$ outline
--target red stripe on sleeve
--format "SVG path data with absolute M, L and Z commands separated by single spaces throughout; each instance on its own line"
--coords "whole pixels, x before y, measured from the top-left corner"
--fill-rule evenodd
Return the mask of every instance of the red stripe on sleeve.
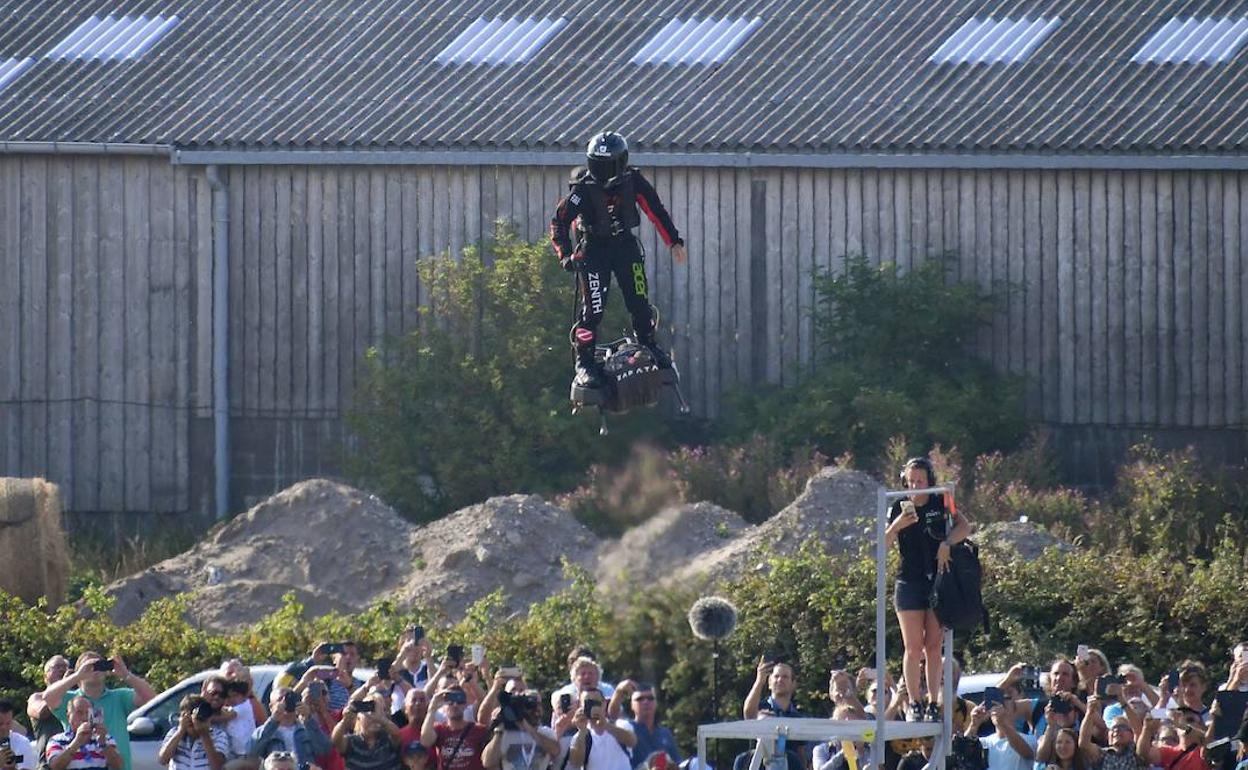
M 670 247 L 674 240 L 672 236 L 663 225 L 659 218 L 654 213 L 643 195 L 639 193 L 636 196 L 637 201 L 656 228 L 664 242 L 666 246 Z

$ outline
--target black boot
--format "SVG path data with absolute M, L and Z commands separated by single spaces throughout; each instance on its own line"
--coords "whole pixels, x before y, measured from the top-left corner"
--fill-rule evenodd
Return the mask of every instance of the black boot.
M 578 356 L 575 373 L 574 383 L 577 387 L 592 389 L 601 388 L 604 384 L 600 367 L 594 359 L 592 347 L 585 351 L 578 351 Z

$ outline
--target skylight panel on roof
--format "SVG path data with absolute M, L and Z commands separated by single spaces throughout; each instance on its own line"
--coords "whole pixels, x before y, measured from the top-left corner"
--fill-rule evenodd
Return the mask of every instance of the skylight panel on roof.
M 541 49 L 568 21 L 564 18 L 492 18 L 480 17 L 461 33 L 435 57 L 434 61 L 441 64 L 512 64 L 526 62 Z
M 115 17 L 110 15 L 102 19 L 93 16 L 83 22 L 46 54 L 47 59 L 80 59 L 131 60 L 139 58 L 154 46 L 180 22 L 177 16 L 164 17 L 128 16 Z
M 731 19 L 690 19 L 685 21 L 675 18 L 666 23 L 629 61 L 634 64 L 718 64 L 726 60 L 762 23 L 761 17 Z
M 1248 38 L 1248 18 L 1204 19 L 1174 17 L 1157 30 L 1130 60 L 1136 63 L 1197 63 L 1214 64 L 1228 62 Z
M 1038 46 L 1062 23 L 1060 17 L 1030 19 L 1025 17 L 1018 20 L 970 19 L 949 37 L 928 59 L 929 63 L 944 64 L 969 64 L 1018 63 L 1025 61 Z
M 32 59 L 28 57 L 21 59 L 9 58 L 11 59 L 0 60 L 0 91 L 18 77 L 28 68 L 34 63 Z

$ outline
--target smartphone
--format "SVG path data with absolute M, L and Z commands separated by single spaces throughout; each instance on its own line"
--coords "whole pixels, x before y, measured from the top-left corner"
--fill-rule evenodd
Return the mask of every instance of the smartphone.
M 983 700 L 983 704 L 986 708 L 990 708 L 994 705 L 999 705 L 1003 704 L 1003 694 L 1000 688 L 993 686 L 989 686 L 984 688 Z
M 202 722 L 206 722 L 211 719 L 214 713 L 213 707 L 208 702 L 202 702 L 197 707 L 194 716 L 195 720 Z
M 471 647 L 471 660 L 474 665 L 479 666 L 484 662 L 485 656 L 485 649 L 483 645 L 479 644 L 473 644 Z
M 1097 678 L 1095 688 L 1096 695 L 1100 697 L 1106 697 L 1109 695 L 1110 677 L 1101 676 Z
M 1077 646 L 1076 659 L 1079 661 L 1087 661 L 1089 656 L 1089 646 L 1085 644 L 1081 644 Z
M 408 627 L 407 631 L 411 636 L 414 641 L 418 642 L 425 638 L 425 630 L 423 626 L 418 624 L 413 624 Z
M 1166 720 L 1169 716 L 1169 710 L 1163 707 L 1152 708 L 1148 715 L 1159 720 Z
M 308 687 L 309 696 L 312 700 L 319 701 L 323 699 L 327 690 L 326 685 L 320 681 L 313 681 Z
M 457 704 L 467 704 L 466 694 L 461 690 L 453 690 L 447 693 L 446 700 L 448 703 Z
M 457 666 L 461 665 L 464 651 L 462 645 L 453 644 L 447 647 L 446 657 L 452 661 Z
M 355 711 L 362 714 L 373 713 L 375 710 L 375 701 L 369 700 L 365 701 L 353 701 L 352 706 Z
M 330 655 L 344 653 L 345 646 L 342 642 L 332 642 L 324 645 L 324 653 Z
M 1178 689 L 1180 682 L 1180 674 L 1178 670 L 1174 669 L 1167 674 L 1168 687 L 1172 692 Z
M 336 674 L 335 669 L 329 668 L 331 669 L 322 669 L 318 670 L 317 675 L 320 679 L 325 680 L 330 680 L 335 678 Z
M 115 662 L 109 659 L 97 659 L 92 666 L 93 670 L 99 672 L 111 672 L 115 670 Z
M 500 668 L 498 671 L 498 675 L 510 679 L 518 679 L 523 677 L 523 673 L 521 668 L 517 666 L 506 666 Z
M 383 680 L 389 680 L 391 677 L 391 668 L 393 663 L 392 659 L 384 658 L 375 661 L 375 665 L 377 676 Z
M 300 697 L 298 693 L 291 690 L 283 694 L 283 708 L 288 713 L 294 713 L 297 709 L 299 703 Z
M 561 713 L 569 713 L 572 709 L 572 697 L 571 693 L 564 693 L 560 695 L 559 704 L 559 709 Z

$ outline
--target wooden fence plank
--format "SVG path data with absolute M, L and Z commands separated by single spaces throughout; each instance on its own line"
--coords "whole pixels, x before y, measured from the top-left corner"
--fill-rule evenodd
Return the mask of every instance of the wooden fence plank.
M 289 175 L 290 187 L 289 216 L 290 270 L 290 394 L 286 408 L 301 416 L 307 416 L 309 407 L 309 351 L 311 347 L 309 327 L 310 312 L 309 297 L 310 287 L 308 193 L 309 167 L 291 167 Z M 318 261 L 315 275 L 319 281 L 320 265 Z
M 48 323 L 46 344 L 48 349 L 48 394 L 51 400 L 48 411 L 48 477 L 61 486 L 62 504 L 69 508 L 78 505 L 75 496 L 76 467 L 73 462 L 76 439 L 72 426 L 74 407 L 73 372 L 74 271 L 73 167 L 71 158 L 59 156 L 49 162 L 48 215 Z
M 409 332 L 415 329 L 419 322 L 419 289 L 418 260 L 421 255 L 419 251 L 418 174 L 415 168 L 405 167 L 400 170 L 400 195 L 401 225 L 400 234 L 401 244 L 398 255 L 401 263 L 400 271 L 402 286 L 401 300 L 402 304 L 402 332 Z
M 817 276 L 826 275 L 831 271 L 834 259 L 832 239 L 834 229 L 840 229 L 843 242 L 843 191 L 839 191 L 841 210 L 839 214 L 841 221 L 834 225 L 833 221 L 838 215 L 834 208 L 832 187 L 838 172 L 834 170 L 820 170 L 814 175 L 813 210 L 813 262 L 810 295 L 811 307 L 807 319 L 810 338 L 810 364 L 817 364 L 820 357 L 820 348 L 824 341 L 818 339 L 813 321 L 816 296 L 815 288 Z
M 1026 346 L 1024 326 L 1026 318 L 1026 304 L 1029 287 L 1026 282 L 1024 241 L 1027 234 L 1025 204 L 1024 171 L 1013 170 L 1009 172 L 1006 181 L 1007 195 L 1006 230 L 1005 273 L 999 277 L 1005 291 L 1009 291 L 1012 299 L 1007 304 L 1006 355 L 997 365 L 1008 368 L 1009 373 L 1021 375 L 1025 372 L 1025 352 Z
M 852 169 L 846 172 L 845 180 L 846 198 L 846 235 L 845 256 L 863 256 L 867 247 L 864 234 L 864 207 L 863 200 L 865 193 L 864 175 L 862 171 L 857 169 Z
M 382 344 L 387 330 L 386 320 L 388 291 L 387 284 L 387 252 L 386 239 L 387 197 L 386 172 L 381 166 L 370 169 L 368 176 L 368 196 L 366 209 L 357 209 L 357 217 L 364 217 L 368 225 L 368 240 L 367 261 L 370 286 L 367 312 L 370 317 L 368 344 L 357 352 L 366 353 L 368 347 Z M 362 374 L 364 364 L 361 358 L 359 366 Z
M 891 251 L 890 258 L 904 271 L 909 269 L 911 265 L 910 213 L 911 181 L 910 173 L 904 171 L 882 172 L 881 179 L 888 179 L 888 184 L 881 186 L 881 205 L 884 210 L 882 225 L 892 235 L 891 239 L 882 234 L 882 241 L 886 251 Z M 891 240 L 891 250 L 889 244 Z
M 877 196 L 874 202 L 874 213 L 879 229 L 879 244 L 875 258 L 877 263 L 890 262 L 899 264 L 897 215 L 898 207 L 895 193 L 897 173 L 889 170 L 882 170 L 877 173 L 878 187 Z
M 1238 266 L 1239 298 L 1240 328 L 1242 334 L 1248 334 L 1248 173 L 1242 172 L 1237 174 L 1239 187 Z M 1243 423 L 1248 423 L 1248 354 L 1241 351 L 1240 362 L 1240 380 L 1241 408 L 1239 412 L 1239 420 Z
M 347 202 L 352 225 L 352 243 L 349 262 L 343 265 L 343 269 L 352 273 L 353 287 L 352 293 L 344 295 L 344 302 L 350 305 L 352 324 L 352 341 L 350 353 L 344 364 L 348 369 L 344 383 L 344 401 L 348 404 L 353 403 L 357 381 L 361 375 L 366 350 L 372 341 L 373 316 L 371 310 L 372 301 L 371 236 L 370 206 L 372 202 L 370 180 L 372 169 L 358 168 L 352 175 L 352 198 Z
M 826 256 L 826 265 L 831 272 L 843 271 L 846 256 L 849 252 L 848 237 L 848 198 L 847 171 L 840 169 L 832 169 L 828 175 L 828 191 L 829 209 L 828 252 Z
M 1060 382 L 1062 354 L 1059 335 L 1060 315 L 1058 292 L 1058 259 L 1061 234 L 1058 213 L 1059 194 L 1057 172 L 1048 171 L 1041 174 L 1041 202 L 1040 223 L 1042 238 L 1040 270 L 1042 287 L 1042 304 L 1043 344 L 1042 359 L 1043 401 L 1044 407 L 1042 418 L 1050 423 L 1061 419 L 1062 390 Z
M 100 205 L 100 165 L 98 160 L 83 158 L 74 164 L 73 204 L 73 375 L 72 386 L 76 399 L 71 428 L 74 435 L 73 463 L 75 468 L 73 506 L 75 510 L 101 511 L 99 492 L 100 462 L 100 349 L 101 290 L 100 285 L 101 236 Z M 6 334 L 3 314 L 0 310 L 0 334 L 11 340 L 17 335 Z M 11 274 L 0 258 L 0 268 L 7 276 Z M 0 307 L 8 301 L 0 288 Z M 0 386 L 0 401 L 5 397 Z
M 0 346 L 0 473 L 15 475 L 18 468 L 20 448 L 20 390 L 21 360 L 20 333 L 21 281 L 0 281 L 0 338 L 18 342 Z M 20 159 L 15 156 L 0 156 L 0 274 L 20 277 L 21 255 L 18 196 L 21 188 L 20 171 Z
M 941 170 L 929 170 L 923 175 L 926 186 L 924 201 L 926 210 L 920 223 L 923 230 L 923 237 L 921 241 L 915 235 L 919 255 L 924 259 L 944 252 L 946 212 L 943 183 L 945 172 Z
M 1142 344 L 1141 327 L 1144 299 L 1141 292 L 1142 288 L 1140 180 L 1140 172 L 1126 172 L 1122 180 L 1123 220 L 1122 231 L 1123 237 L 1122 272 L 1119 278 L 1122 282 L 1121 311 L 1123 315 L 1123 400 L 1122 419 L 1129 424 L 1138 425 L 1143 422 L 1141 408 Z
M 1123 254 L 1124 232 L 1123 180 L 1121 171 L 1111 171 L 1106 174 L 1106 245 L 1107 249 L 1106 268 L 1106 292 L 1098 298 L 1105 307 L 1106 414 L 1107 421 L 1114 424 L 1120 424 L 1124 418 L 1124 361 L 1125 345 L 1124 322 L 1124 273 Z
M 975 224 L 975 246 L 971 260 L 964 260 L 963 280 L 972 280 L 978 283 L 981 288 L 990 288 L 992 279 L 993 257 L 993 218 L 991 213 L 994 209 L 993 191 L 990 172 L 974 172 L 975 194 L 975 205 L 972 213 L 969 217 Z M 977 335 L 977 349 L 980 355 L 991 360 L 993 356 L 993 328 L 982 328 Z
M 292 176 L 293 168 L 281 167 L 274 169 L 270 176 L 274 198 L 273 238 L 269 260 L 273 262 L 275 279 L 274 293 L 273 392 L 270 408 L 275 415 L 290 415 L 294 384 L 293 366 L 293 285 L 295 278 L 292 262 Z
M 428 168 L 421 168 L 418 172 L 418 255 L 421 260 L 435 255 L 434 188 L 434 171 Z M 421 307 L 428 307 L 431 303 L 429 287 L 422 283 L 417 287 Z M 540 190 L 540 184 L 536 184 L 530 176 L 530 193 L 535 186 Z
M 384 331 L 387 336 L 396 338 L 402 333 L 404 321 L 403 228 L 407 213 L 402 204 L 401 169 L 390 168 L 385 171 L 385 205 L 383 218 L 385 230 L 385 267 L 386 273 L 385 326 Z
M 1191 173 L 1179 172 L 1174 175 L 1173 203 L 1175 216 L 1173 250 L 1174 314 L 1175 408 L 1174 418 L 1178 425 L 1187 426 L 1194 425 L 1194 401 L 1192 303 L 1192 266 L 1195 256 L 1192 252 L 1193 230 L 1193 202 L 1194 192 Z
M 959 281 L 976 279 L 976 269 L 978 246 L 979 217 L 976 216 L 978 188 L 977 176 L 975 172 L 967 170 L 954 172 L 957 179 L 958 201 L 957 259 L 954 278 Z
M 150 201 L 149 187 L 150 167 L 144 158 L 133 158 L 125 160 L 125 211 L 126 287 L 125 400 L 129 403 L 126 412 L 125 445 L 126 511 L 151 511 L 151 486 L 150 463 L 151 445 L 150 330 Z
M 351 405 L 354 393 L 354 366 L 357 341 L 356 309 L 360 293 L 367 293 L 367 283 L 361 288 L 356 279 L 356 226 L 363 224 L 356 221 L 355 212 L 356 182 L 354 169 L 342 168 L 339 172 L 337 183 L 337 291 L 334 300 L 335 314 L 329 317 L 335 319 L 338 326 L 337 341 L 337 361 L 328 362 L 336 369 L 338 388 L 338 408 L 342 413 Z
M 881 260 L 881 239 L 879 215 L 880 208 L 879 203 L 879 172 L 872 169 L 862 170 L 861 215 L 861 226 L 862 250 L 871 264 L 878 265 Z
M 980 263 L 981 284 L 995 291 L 1003 290 L 1009 279 L 1009 233 L 1010 225 L 1009 176 L 989 171 L 992 206 L 990 215 L 991 245 L 986 275 L 984 261 Z M 991 332 L 992 336 L 991 359 L 995 365 L 1003 370 L 1008 368 L 1010 359 L 1010 309 L 1007 303 L 997 314 L 993 321 Z M 980 211 L 980 216 L 985 216 L 985 212 Z
M 255 363 L 259 373 L 257 396 L 252 408 L 261 414 L 272 415 L 275 409 L 278 357 L 278 345 L 277 326 L 279 282 L 277 264 L 276 243 L 277 239 L 276 202 L 277 175 L 282 170 L 274 167 L 258 168 L 256 184 L 261 211 L 259 221 L 259 240 L 253 252 L 259 268 L 258 304 L 255 308 L 258 322 L 258 353 Z
M 1205 249 L 1207 270 L 1206 296 L 1203 305 L 1203 310 L 1196 319 L 1206 330 L 1206 396 L 1204 400 L 1207 405 L 1206 424 L 1215 427 L 1226 426 L 1226 392 L 1224 335 L 1225 319 L 1225 281 L 1223 217 L 1223 172 L 1204 172 L 1203 176 L 1206 189 L 1207 213 L 1207 241 Z
M 679 269 L 685 274 L 687 297 L 685 305 L 686 310 L 685 359 L 690 364 L 687 384 L 694 399 L 693 407 L 696 414 L 704 416 L 707 400 L 705 389 L 706 376 L 705 331 L 705 320 L 706 306 L 702 273 L 703 264 L 707 256 L 705 231 L 707 227 L 705 212 L 706 207 L 704 178 L 707 171 L 700 169 L 690 169 L 687 178 L 686 220 L 688 230 L 698 242 L 700 259 Z M 662 259 L 671 259 L 668 249 L 660 242 L 656 247 L 655 253 Z
M 1229 426 L 1246 424 L 1241 372 L 1244 332 L 1240 314 L 1240 306 L 1248 299 L 1240 291 L 1240 277 L 1248 268 L 1244 263 L 1244 254 L 1240 250 L 1240 200 L 1239 173 L 1228 173 L 1224 180 L 1223 191 L 1223 246 L 1224 310 L 1225 334 L 1221 354 L 1225 359 L 1225 383 L 1226 403 L 1224 423 Z
M 1189 176 L 1190 204 L 1190 248 L 1189 253 L 1190 277 L 1188 285 L 1188 340 L 1190 344 L 1190 382 L 1191 424 L 1200 427 L 1208 425 L 1209 382 L 1208 377 L 1208 329 L 1206 325 L 1208 268 L 1209 264 L 1208 201 L 1204 173 L 1194 172 Z
M 1085 206 L 1080 210 L 1077 203 L 1077 241 L 1076 245 L 1077 265 L 1084 277 L 1081 285 L 1077 275 L 1078 296 L 1076 310 L 1083 338 L 1080 357 L 1088 369 L 1081 381 L 1082 421 L 1102 424 L 1105 418 L 1104 389 L 1104 325 L 1103 316 L 1105 241 L 1105 221 L 1104 180 L 1102 176 L 1085 172 L 1077 176 L 1077 194 L 1083 190 L 1086 182 Z
M 175 250 L 174 223 L 174 166 L 144 161 L 149 168 L 150 285 L 147 302 L 150 339 L 150 351 L 151 445 L 150 461 L 151 509 L 157 512 L 173 512 L 177 510 L 178 488 L 181 484 L 175 465 L 177 433 L 177 424 L 183 417 L 184 402 L 178 396 L 177 339 L 186 333 L 180 317 L 176 294 L 175 264 L 183 259 Z
M 174 302 L 178 331 L 175 337 L 175 389 L 178 407 L 175 418 L 172 470 L 174 481 L 173 511 L 183 512 L 191 509 L 190 448 L 190 422 L 195 403 L 194 399 L 192 361 L 193 343 L 198 333 L 195 327 L 196 308 L 193 283 L 197 262 L 194 246 L 191 217 L 195 206 L 198 178 L 202 173 L 193 167 L 179 166 L 173 169 L 172 184 L 173 208 Z
M 735 189 L 733 172 L 721 169 L 715 172 L 718 204 L 713 232 L 715 260 L 706 262 L 707 291 L 713 308 L 708 326 L 707 349 L 713 352 L 713 365 L 709 367 L 707 388 L 712 400 L 706 413 L 713 419 L 719 418 L 721 396 L 725 389 L 735 384 L 736 352 L 731 335 L 735 324 L 736 304 L 736 242 L 733 229 L 735 222 Z
M 1019 299 L 1024 311 L 1022 315 L 1022 361 L 1027 380 L 1027 416 L 1033 420 L 1043 417 L 1044 327 L 1045 314 L 1043 304 L 1044 295 L 1043 270 L 1044 233 L 1041 226 L 1042 190 L 1039 171 L 1028 171 L 1023 174 L 1023 216 L 1024 224 L 1022 258 L 1020 277 L 1025 293 Z
M 100 510 L 121 511 L 126 509 L 125 465 L 127 460 L 124 434 L 127 424 L 124 402 L 126 397 L 124 352 L 126 341 L 125 313 L 126 303 L 126 249 L 124 225 L 125 168 L 120 158 L 101 161 L 100 199 L 105 203 L 101 215 L 100 306 L 99 349 L 110 353 L 100 355 Z
M 782 172 L 770 170 L 766 173 L 767 186 L 766 193 L 766 214 L 770 231 L 772 222 L 781 231 L 767 237 L 766 254 L 766 275 L 770 278 L 766 289 L 767 303 L 766 342 L 766 382 L 780 384 L 784 362 L 783 351 L 783 304 L 784 299 L 783 246 L 785 223 L 782 219 L 783 181 Z
M 1140 374 L 1140 421 L 1144 424 L 1156 424 L 1159 418 L 1159 371 L 1161 367 L 1160 348 L 1162 336 L 1159 332 L 1160 316 L 1160 304 L 1158 275 L 1159 263 L 1166 261 L 1164 256 L 1159 261 L 1158 238 L 1158 173 L 1147 170 L 1140 175 L 1140 290 L 1141 369 Z
M 921 170 L 898 174 L 895 191 L 899 258 L 908 270 L 921 265 L 927 256 L 927 210 L 928 206 L 926 172 Z
M 445 169 L 447 173 L 445 186 L 446 194 L 444 208 L 449 205 L 445 227 L 445 239 L 439 248 L 448 250 L 452 257 L 457 261 L 462 259 L 462 250 L 465 243 L 465 234 L 463 224 L 464 213 L 467 205 L 465 198 L 464 179 L 463 175 L 458 168 Z
M 1178 364 L 1175 338 L 1177 327 L 1177 296 L 1176 275 L 1178 262 L 1176 228 L 1180 220 L 1177 204 L 1178 187 L 1183 184 L 1175 173 L 1158 173 L 1157 182 L 1156 220 L 1158 276 L 1158 322 L 1159 346 L 1158 387 L 1159 423 L 1174 424 L 1177 410 Z M 1182 195 L 1186 217 L 1186 194 Z M 1186 231 L 1182 240 L 1186 242 Z
M 950 253 L 958 250 L 959 246 L 961 224 L 960 219 L 960 174 L 956 170 L 946 169 L 941 172 L 940 185 L 941 185 L 942 227 L 943 239 L 935 244 L 934 248 L 944 253 Z
M 1065 355 L 1069 357 L 1068 367 L 1064 355 L 1063 378 L 1071 392 L 1068 401 L 1064 393 L 1063 422 L 1087 423 L 1090 418 L 1090 363 L 1088 359 L 1090 328 L 1089 306 L 1090 294 L 1089 260 L 1090 256 L 1089 230 L 1090 222 L 1090 181 L 1086 173 L 1074 172 L 1071 177 L 1071 194 L 1069 214 L 1070 249 L 1067 264 L 1059 265 L 1059 275 L 1067 275 L 1067 280 L 1061 284 L 1060 296 L 1069 298 L 1068 306 L 1061 315 L 1070 319 L 1070 329 L 1063 344 Z M 1069 403 L 1069 413 L 1064 407 Z
M 322 405 L 326 415 L 338 414 L 343 403 L 340 384 L 340 372 L 341 350 L 345 343 L 340 339 L 344 328 L 340 298 L 342 296 L 340 247 L 344 237 L 340 223 L 342 191 L 339 186 L 343 176 L 337 169 L 329 168 L 318 171 L 322 189 L 320 219 L 322 223 L 321 245 L 322 249 L 322 348 L 316 364 L 321 369 L 323 386 Z
M 323 169 L 313 167 L 306 170 L 306 213 L 305 217 L 307 261 L 307 347 L 306 351 L 307 391 L 305 406 L 318 417 L 328 405 L 325 392 L 325 374 L 327 318 L 325 314 L 325 273 L 327 269 L 326 246 L 327 241 L 325 218 L 333 204 L 325 195 L 325 174 Z
M 744 387 L 752 385 L 754 337 L 753 332 L 756 320 L 752 313 L 752 274 L 751 267 L 753 262 L 752 235 L 752 173 L 747 169 L 740 169 L 733 172 L 735 185 L 735 211 L 736 257 L 735 274 L 736 308 L 732 329 L 736 347 L 736 363 L 735 384 Z
M 796 311 L 795 340 L 796 346 L 792 368 L 795 379 L 813 358 L 813 326 L 812 317 L 814 301 L 813 275 L 816 265 L 816 257 L 814 243 L 814 226 L 817 220 L 825 218 L 825 210 L 817 211 L 814 207 L 814 197 L 815 183 L 813 170 L 805 169 L 797 173 L 797 200 L 801 201 L 797 224 L 797 245 L 794 253 L 796 276 L 795 288 L 796 294 L 794 303 Z
M 47 315 L 48 301 L 48 235 L 47 230 L 48 160 L 42 156 L 25 158 L 22 162 L 21 219 L 21 254 L 20 278 L 22 289 L 21 339 L 22 359 L 21 462 L 18 467 L 24 476 L 43 476 L 47 475 L 48 449 L 47 433 L 48 417 L 47 389 L 48 383 Z

